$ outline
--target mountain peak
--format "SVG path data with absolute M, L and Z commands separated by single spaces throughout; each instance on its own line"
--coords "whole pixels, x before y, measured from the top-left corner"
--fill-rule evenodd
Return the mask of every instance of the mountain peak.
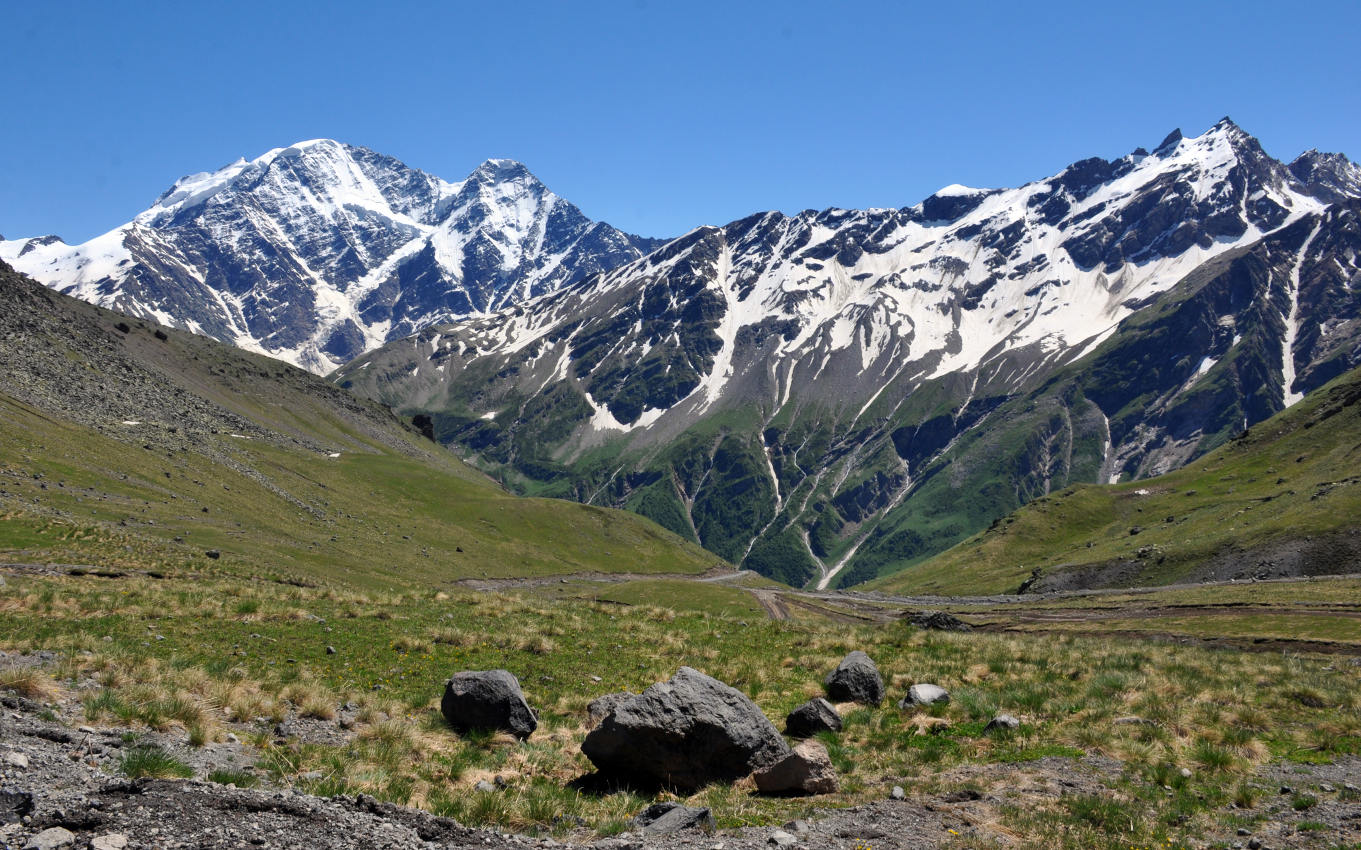
M 1361 167 L 1350 161 L 1344 154 L 1321 152 L 1315 148 L 1304 152 L 1287 166 L 1289 172 L 1305 186 L 1311 194 L 1327 203 L 1331 203 L 1361 194 Z
M 472 173 L 469 177 L 480 178 L 500 182 L 527 178 L 537 180 L 525 165 L 517 160 L 506 158 L 489 158 L 482 162 Z
M 1155 149 L 1154 154 L 1162 154 L 1168 151 L 1177 145 L 1184 137 L 1180 128 L 1174 128 Z

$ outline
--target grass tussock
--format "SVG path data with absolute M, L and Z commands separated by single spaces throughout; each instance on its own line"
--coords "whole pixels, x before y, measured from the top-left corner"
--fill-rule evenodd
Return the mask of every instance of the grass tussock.
M 122 773 L 130 778 L 185 778 L 192 777 L 194 773 L 192 767 L 176 759 L 158 747 L 145 745 L 135 747 L 127 751 L 120 761 L 119 768 Z
M 58 687 L 47 674 L 40 670 L 29 668 L 15 668 L 11 669 L 0 669 L 0 691 L 7 691 L 28 699 L 41 701 L 54 699 L 59 692 Z

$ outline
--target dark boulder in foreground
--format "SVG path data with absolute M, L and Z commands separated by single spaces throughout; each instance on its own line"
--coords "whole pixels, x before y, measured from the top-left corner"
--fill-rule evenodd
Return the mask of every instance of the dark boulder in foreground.
M 537 718 L 526 702 L 516 677 L 504 669 L 487 671 L 469 671 L 457 673 L 447 681 L 441 705 L 441 711 L 450 726 L 461 734 L 474 730 L 505 730 L 521 739 L 528 738 L 537 727 Z
M 658 834 L 672 833 L 692 829 L 697 829 L 707 832 L 713 832 L 716 828 L 716 821 L 710 809 L 688 807 L 676 802 L 668 802 L 653 803 L 632 820 L 632 826 L 647 833 Z
M 815 698 L 794 709 L 786 718 L 785 734 L 794 738 L 808 738 L 825 731 L 839 732 L 843 729 L 842 719 L 833 706 L 824 698 Z
M 876 665 L 864 651 L 855 650 L 849 653 L 840 663 L 836 669 L 829 673 L 824 682 L 829 699 L 835 702 L 855 702 L 868 705 L 878 705 L 883 701 L 885 694 L 883 682 Z
M 775 728 L 748 696 L 692 668 L 682 666 L 669 681 L 655 684 L 636 697 L 616 702 L 600 724 L 587 735 L 580 749 L 604 776 L 646 786 L 693 790 L 711 783 L 737 780 L 783 757 L 790 750 Z

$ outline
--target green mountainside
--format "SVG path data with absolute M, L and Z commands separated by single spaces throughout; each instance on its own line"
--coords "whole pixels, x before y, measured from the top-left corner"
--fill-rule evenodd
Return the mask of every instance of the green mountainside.
M 551 575 L 587 572 L 696 573 L 721 564 L 718 559 L 634 514 L 561 501 L 514 497 L 402 423 L 389 410 L 346 393 L 301 370 L 200 337 L 124 317 L 50 291 L 4 267 L 0 267 L 0 537 L 0 561 L 29 564 L 98 564 L 100 569 L 211 570 L 370 586 L 427 586 L 464 578 Z
M 1361 370 L 1351 370 L 1274 417 L 1235 436 L 1214 451 L 1171 473 L 1116 485 L 1077 485 L 1040 497 L 948 551 L 904 571 L 869 584 L 868 588 L 899 593 L 977 594 L 1135 586 L 1361 572 L 1361 406 Z
M 497 348 L 507 317 L 434 329 L 366 355 L 333 375 L 338 384 L 433 422 L 433 435 L 514 490 L 633 510 L 738 565 L 795 586 L 850 587 L 908 569 L 966 539 L 1027 502 L 1071 486 L 1147 478 L 1197 458 L 1283 408 L 1288 388 L 1317 388 L 1354 365 L 1358 356 L 1353 280 L 1361 227 L 1361 201 L 1332 206 L 1205 262 L 1132 313 L 1094 350 L 1047 353 L 1034 346 L 1000 353 L 976 368 L 926 379 L 901 370 L 864 406 L 830 398 L 839 380 L 820 379 L 773 406 L 758 383 L 702 416 L 646 431 L 577 433 L 593 417 L 580 377 L 558 380 L 561 361 L 549 344 L 576 325 L 568 322 L 524 349 Z M 1327 335 L 1301 322 L 1294 382 L 1288 382 L 1282 363 L 1291 285 L 1298 278 L 1299 315 L 1324 316 Z M 672 301 L 699 309 L 688 265 L 665 272 L 679 294 Z M 774 344 L 775 335 L 739 337 L 736 359 Z M 589 338 L 613 338 L 614 324 Z

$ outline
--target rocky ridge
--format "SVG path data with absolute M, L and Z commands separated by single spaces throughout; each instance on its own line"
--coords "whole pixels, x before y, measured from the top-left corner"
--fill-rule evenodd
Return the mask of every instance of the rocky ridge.
M 0 241 L 0 258 L 51 287 L 134 317 L 200 333 L 322 373 L 382 343 L 410 335 L 431 324 L 504 307 L 639 257 L 657 243 L 587 219 L 577 208 L 550 191 L 518 161 L 489 159 L 462 181 L 453 184 L 370 150 L 325 139 L 302 142 L 212 171 L 183 177 L 131 222 L 83 244 L 71 246 L 54 236 Z

